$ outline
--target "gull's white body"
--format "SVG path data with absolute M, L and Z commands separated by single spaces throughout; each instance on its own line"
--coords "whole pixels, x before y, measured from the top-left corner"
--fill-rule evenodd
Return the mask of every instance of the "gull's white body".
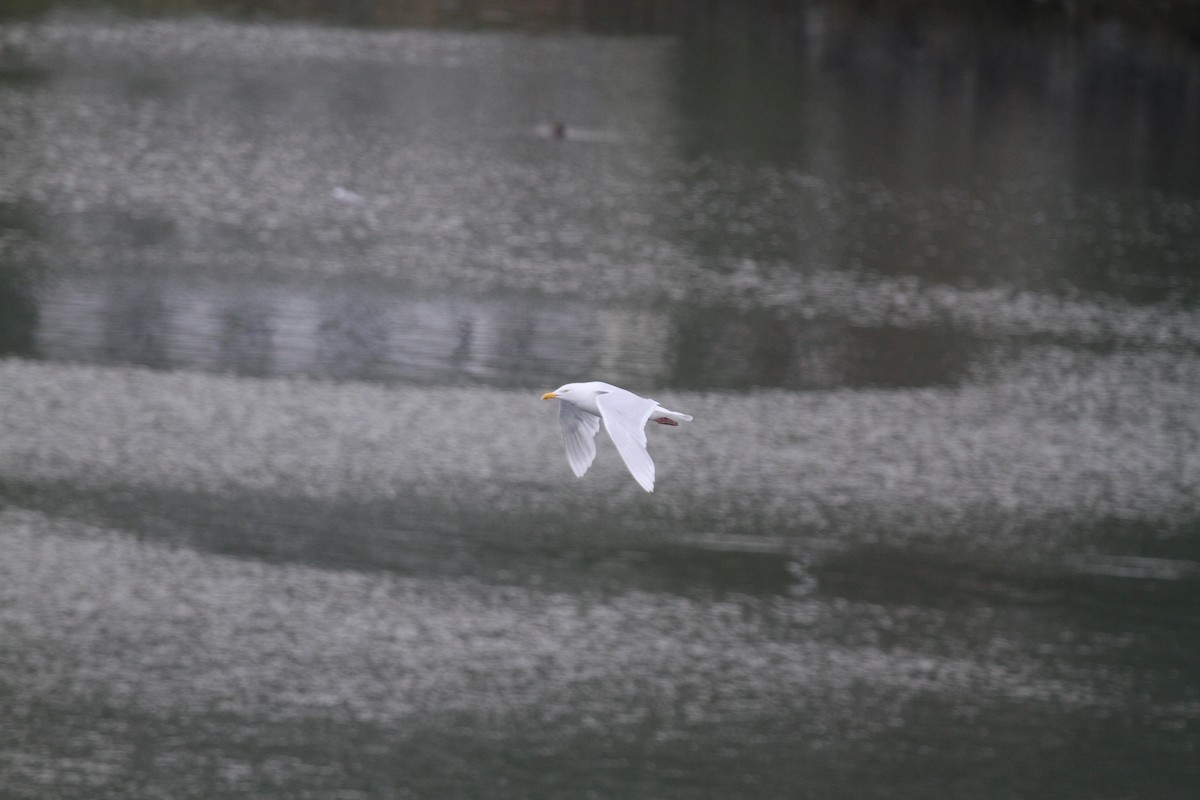
M 674 426 L 680 421 L 692 421 L 691 416 L 666 409 L 652 400 L 604 382 L 569 383 L 554 391 L 543 395 L 543 399 L 556 399 L 560 401 L 559 416 L 568 462 L 576 477 L 582 477 L 594 461 L 596 450 L 594 439 L 602 421 L 619 454 L 636 481 L 648 492 L 654 491 L 655 466 L 646 449 L 647 442 L 644 427 L 651 419 L 662 424 Z

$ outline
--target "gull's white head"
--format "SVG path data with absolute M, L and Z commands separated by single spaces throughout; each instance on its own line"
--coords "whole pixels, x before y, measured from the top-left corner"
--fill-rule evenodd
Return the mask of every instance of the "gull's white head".
M 600 393 L 595 383 L 568 383 L 553 391 L 542 395 L 543 400 L 557 399 L 577 403 L 592 400 Z

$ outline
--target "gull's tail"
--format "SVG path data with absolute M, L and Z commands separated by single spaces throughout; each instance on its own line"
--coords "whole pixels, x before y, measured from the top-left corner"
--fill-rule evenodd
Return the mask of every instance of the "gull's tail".
M 650 420 L 664 425 L 677 426 L 680 421 L 689 422 L 693 420 L 693 416 L 669 410 L 661 406 L 656 405 L 651 414 Z

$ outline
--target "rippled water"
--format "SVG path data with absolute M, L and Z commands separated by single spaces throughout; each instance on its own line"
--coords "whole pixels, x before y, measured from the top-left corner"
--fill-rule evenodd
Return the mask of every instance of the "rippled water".
M 916 53 L 830 35 L 795 53 L 751 55 L 672 39 L 358 30 L 203 21 L 58 19 L 0 26 L 0 535 L 0 795 L 16 797 L 1190 797 L 1200 788 L 1200 294 L 1200 191 L 1194 60 L 1095 41 L 1073 46 L 1042 40 L 1004 60 L 929 42 Z M 637 488 L 606 441 L 585 481 L 569 474 L 546 389 L 591 377 L 627 385 L 697 417 L 693 424 L 650 433 L 659 479 L 653 496 Z

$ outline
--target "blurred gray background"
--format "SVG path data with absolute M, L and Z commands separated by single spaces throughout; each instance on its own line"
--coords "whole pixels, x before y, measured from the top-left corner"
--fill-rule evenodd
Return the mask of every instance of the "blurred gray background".
M 1193 798 L 1200 795 L 1200 14 L 1196 3 L 637 2 L 125 2 L 68 6 L 21 0 L 0 14 L 0 796 L 8 798 Z M 659 480 L 652 496 L 633 483 L 606 437 L 585 480 L 570 475 L 548 389 L 588 378 L 610 381 L 695 416 L 693 424 L 648 432 Z

